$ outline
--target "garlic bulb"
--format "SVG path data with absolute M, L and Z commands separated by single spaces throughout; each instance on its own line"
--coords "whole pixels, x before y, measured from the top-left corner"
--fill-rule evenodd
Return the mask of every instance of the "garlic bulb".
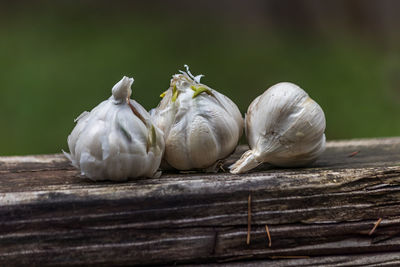
M 249 145 L 251 149 L 244 153 L 240 159 L 230 167 L 232 173 L 242 173 L 250 170 L 256 167 L 261 163 L 266 162 L 276 166 L 287 167 L 295 167 L 307 165 L 315 160 L 325 150 L 325 118 L 324 113 L 320 106 L 308 96 L 306 92 L 296 85 L 288 82 L 282 82 L 271 87 L 253 101 L 249 107 L 245 119 L 245 129 Z
M 194 77 L 190 72 L 186 64 L 186 72 L 180 71 L 180 74 L 173 75 L 170 84 L 170 88 L 161 95 L 162 99 L 157 108 L 150 112 L 156 125 L 164 132 L 165 143 L 166 147 L 164 157 L 165 162 L 177 170 L 203 169 L 212 168 L 217 161 L 225 158 L 233 152 L 243 131 L 243 119 L 238 108 L 229 98 L 205 85 L 200 83 L 201 75 Z
M 71 161 L 73 165 L 81 170 L 82 174 L 93 180 L 107 180 L 122 181 L 128 178 L 143 177 L 156 177 L 161 174 L 158 170 L 161 160 L 164 147 L 164 141 L 162 132 L 152 124 L 150 115 L 142 106 L 135 101 L 130 99 L 133 78 L 123 77 L 112 89 L 112 95 L 108 100 L 104 101 L 97 106 L 90 112 L 83 112 L 76 120 L 77 124 L 68 138 L 68 143 L 70 154 L 64 153 Z

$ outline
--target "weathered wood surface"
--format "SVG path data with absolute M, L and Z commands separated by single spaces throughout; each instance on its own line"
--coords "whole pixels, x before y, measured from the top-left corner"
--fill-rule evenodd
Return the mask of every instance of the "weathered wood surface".
M 120 183 L 103 182 L 95 183 L 81 177 L 62 155 L 54 155 L 15 157 L 0 157 L 0 265 L 100 265 L 229 263 L 245 264 L 251 266 L 263 263 L 279 266 L 344 265 L 375 265 L 395 266 L 400 264 L 400 138 L 388 138 L 329 142 L 327 150 L 311 168 L 287 169 L 276 169 L 263 165 L 253 172 L 245 175 L 191 173 L 187 174 L 167 173 L 159 179 L 143 179 Z M 250 245 L 246 244 L 248 216 L 248 198 L 251 194 L 251 226 Z M 247 148 L 239 147 L 226 164 L 232 163 Z M 264 225 L 268 225 L 271 236 L 270 248 Z M 370 236 L 371 230 L 379 217 L 381 222 Z

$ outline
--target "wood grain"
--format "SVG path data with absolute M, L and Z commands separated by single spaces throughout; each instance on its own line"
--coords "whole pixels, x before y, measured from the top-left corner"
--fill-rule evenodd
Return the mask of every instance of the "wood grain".
M 99 182 L 95 183 L 81 177 L 62 155 L 49 155 L 14 157 L 0 157 L 0 265 L 113 265 L 227 263 L 237 262 L 243 264 L 273 263 L 277 266 L 329 264 L 334 267 L 346 263 L 395 265 L 399 263 L 400 239 L 400 138 L 328 141 L 326 153 L 309 168 L 277 169 L 266 164 L 259 167 L 253 172 L 244 175 L 193 173 L 189 174 L 165 173 L 158 179 L 137 179 L 125 183 Z M 248 200 L 251 194 L 251 244 L 246 244 L 248 224 Z M 234 162 L 248 148 L 241 146 L 225 163 L 225 167 Z M 269 240 L 264 225 L 268 225 L 272 247 L 268 246 Z M 370 236 L 369 234 L 379 218 L 383 219 Z

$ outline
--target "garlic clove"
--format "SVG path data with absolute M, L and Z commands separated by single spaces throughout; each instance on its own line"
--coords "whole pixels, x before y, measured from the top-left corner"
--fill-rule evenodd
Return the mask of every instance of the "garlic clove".
M 249 145 L 251 149 L 242 155 L 240 159 L 230 167 L 232 173 L 241 173 L 246 172 L 256 167 L 261 163 L 266 162 L 276 166 L 285 167 L 295 167 L 304 166 L 316 160 L 319 155 L 325 150 L 325 137 L 324 133 L 326 124 L 324 113 L 320 106 L 308 96 L 306 92 L 296 85 L 291 83 L 283 82 L 275 85 L 271 87 L 253 101 L 249 107 L 245 119 L 245 129 Z
M 129 98 L 132 92 L 131 87 L 134 78 L 123 77 L 112 89 L 112 95 L 108 100 L 104 101 L 97 106 L 90 112 L 84 112 L 76 120 L 77 124 L 69 136 L 67 141 L 69 146 L 70 154 L 63 152 L 69 158 L 74 166 L 80 169 L 82 174 L 93 180 L 104 180 L 123 181 L 129 178 L 142 177 L 159 177 L 160 174 L 158 170 L 164 149 L 164 139 L 161 130 L 155 127 L 150 116 L 144 108 L 137 102 Z
M 163 131 L 166 145 L 164 159 L 167 164 L 179 170 L 206 169 L 214 165 L 217 161 L 225 158 L 233 152 L 242 133 L 243 125 L 243 119 L 238 108 L 230 99 L 216 91 L 206 85 L 200 83 L 200 79 L 202 75 L 195 76 L 191 74 L 186 64 L 186 72 L 180 71 L 180 74 L 176 74 L 172 77 L 169 89 L 160 95 L 163 98 L 158 106 L 150 112 L 157 126 Z
M 189 152 L 188 154 L 191 158 L 191 162 L 193 165 L 203 169 L 210 166 L 218 159 L 220 147 L 218 144 L 217 136 L 213 134 L 213 130 L 212 126 L 207 119 L 201 116 L 195 116 L 188 130 L 187 140 Z M 201 150 L 204 153 L 196 153 Z

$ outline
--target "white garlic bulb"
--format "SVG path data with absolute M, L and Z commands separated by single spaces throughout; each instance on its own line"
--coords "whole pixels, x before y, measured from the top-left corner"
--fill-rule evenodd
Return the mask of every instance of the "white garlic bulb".
M 271 87 L 253 101 L 249 107 L 245 119 L 245 127 L 247 139 L 251 149 L 244 153 L 240 159 L 230 167 L 232 173 L 242 173 L 250 170 L 265 162 L 276 166 L 287 167 L 297 167 L 306 165 L 314 161 L 325 150 L 325 136 L 324 132 L 326 123 L 324 113 L 320 106 L 313 100 L 309 97 L 307 93 L 295 84 L 286 82 L 282 82 Z
M 76 120 L 77 124 L 68 138 L 68 143 L 70 154 L 64 153 L 71 161 L 73 165 L 81 170 L 82 174 L 93 180 L 107 180 L 122 181 L 128 178 L 143 177 L 156 177 L 161 174 L 158 170 L 161 161 L 164 148 L 164 141 L 162 132 L 152 124 L 151 118 L 147 111 L 139 104 L 135 101 L 130 99 L 133 78 L 123 77 L 112 89 L 112 95 L 108 100 L 104 101 L 97 106 L 90 112 L 83 112 Z
M 170 84 L 170 88 L 161 95 L 163 98 L 158 106 L 150 112 L 156 125 L 164 132 L 165 144 L 165 149 L 164 160 L 172 167 L 179 170 L 202 169 L 212 169 L 212 167 L 217 161 L 225 158 L 233 152 L 243 131 L 243 119 L 238 108 L 229 98 L 205 85 L 200 83 L 201 74 L 195 77 L 190 73 L 187 65 L 185 65 L 187 71 L 180 74 L 173 75 Z

